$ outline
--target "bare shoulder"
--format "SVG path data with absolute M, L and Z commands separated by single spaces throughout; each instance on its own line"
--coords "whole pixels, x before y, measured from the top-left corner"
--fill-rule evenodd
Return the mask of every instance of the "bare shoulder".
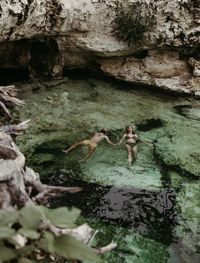
M 100 136 L 101 133 L 97 132 L 96 132 L 92 135 L 95 136 Z

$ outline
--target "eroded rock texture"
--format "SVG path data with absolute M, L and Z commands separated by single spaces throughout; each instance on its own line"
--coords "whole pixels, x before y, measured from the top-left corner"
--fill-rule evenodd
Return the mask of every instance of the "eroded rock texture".
M 156 86 L 166 90 L 199 95 L 200 75 L 199 71 L 200 29 L 200 6 L 199 0 L 160 0 L 156 1 L 148 0 L 139 1 L 135 0 L 93 0 L 89 1 L 83 0 L 55 0 L 51 1 L 39 0 L 1 0 L 0 5 L 0 72 L 5 74 L 5 70 L 16 69 L 27 70 L 29 75 L 38 76 L 58 76 L 62 74 L 63 68 L 88 68 L 94 70 L 100 69 L 107 74 L 129 82 Z M 143 21 L 142 37 L 133 32 L 132 28 L 139 26 L 139 20 Z M 123 22 L 129 14 L 130 20 L 130 31 L 132 35 L 127 36 L 127 27 L 123 28 Z M 116 25 L 116 17 L 122 16 L 122 28 L 119 35 L 119 29 Z M 148 16 L 152 19 L 151 25 L 147 29 Z M 133 12 L 136 5 L 138 12 Z

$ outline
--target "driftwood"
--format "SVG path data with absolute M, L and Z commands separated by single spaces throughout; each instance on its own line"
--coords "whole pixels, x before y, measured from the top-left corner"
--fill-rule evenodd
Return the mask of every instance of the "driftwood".
M 12 119 L 12 117 L 8 108 L 6 107 L 11 106 L 18 105 L 22 105 L 25 103 L 17 98 L 16 99 L 17 91 L 18 91 L 13 84 L 9 86 L 0 86 L 0 107 L 5 114 L 9 119 Z

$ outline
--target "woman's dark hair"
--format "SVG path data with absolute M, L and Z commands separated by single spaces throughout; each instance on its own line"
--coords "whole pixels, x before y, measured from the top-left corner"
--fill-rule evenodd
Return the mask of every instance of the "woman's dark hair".
M 127 125 L 125 129 L 126 133 L 128 133 L 128 130 L 131 126 L 132 130 L 132 133 L 135 133 L 133 127 L 131 125 Z

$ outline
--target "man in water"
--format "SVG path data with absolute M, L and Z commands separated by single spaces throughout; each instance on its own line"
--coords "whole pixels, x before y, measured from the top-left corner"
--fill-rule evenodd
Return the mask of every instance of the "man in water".
M 88 152 L 86 156 L 82 159 L 79 161 L 84 161 L 90 158 L 95 151 L 98 144 L 100 142 L 105 139 L 108 143 L 114 146 L 115 144 L 111 142 L 109 138 L 106 134 L 107 134 L 107 129 L 104 128 L 99 131 L 101 132 L 96 132 L 91 138 L 83 140 L 72 145 L 69 149 L 65 150 L 62 150 L 63 152 L 67 154 L 72 150 L 79 146 L 84 145 L 88 146 Z

